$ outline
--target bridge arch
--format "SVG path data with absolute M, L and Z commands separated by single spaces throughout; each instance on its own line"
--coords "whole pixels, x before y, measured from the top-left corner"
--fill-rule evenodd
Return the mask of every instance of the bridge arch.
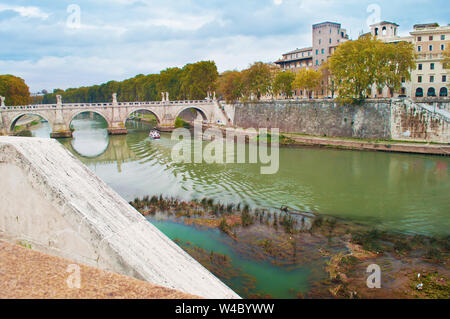
M 40 112 L 35 112 L 30 110 L 30 112 L 23 112 L 18 115 L 14 116 L 8 125 L 9 132 L 12 133 L 14 132 L 14 129 L 18 121 L 24 116 L 29 115 L 33 115 L 38 116 L 43 119 L 49 123 L 50 127 L 53 127 L 51 122 L 48 118 L 47 116 L 40 114 Z
M 175 119 L 180 116 L 183 112 L 190 109 L 194 109 L 195 110 L 202 116 L 203 120 L 210 121 L 210 119 L 207 114 L 207 112 L 203 109 L 195 105 L 191 105 L 193 106 L 188 106 L 181 108 L 182 109 L 178 111 L 175 117 Z
M 158 113 L 156 112 L 150 108 L 140 107 L 134 107 L 136 108 L 132 108 L 131 111 L 129 109 L 124 120 L 124 124 L 129 119 L 130 115 L 136 112 L 141 111 L 146 111 L 152 113 L 155 117 L 159 125 L 162 121 L 161 120 L 160 115 L 156 114 Z
M 79 110 L 75 111 L 77 112 L 72 113 L 69 120 L 66 126 L 70 128 L 71 124 L 76 117 L 81 114 L 86 113 L 94 113 L 100 116 L 105 120 L 109 128 L 111 125 L 111 121 L 109 117 L 109 116 L 98 110 L 86 109 L 83 109 Z

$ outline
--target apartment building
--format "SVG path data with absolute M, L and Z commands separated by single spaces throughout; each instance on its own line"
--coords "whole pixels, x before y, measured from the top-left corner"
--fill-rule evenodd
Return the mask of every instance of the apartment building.
M 444 51 L 450 43 L 450 26 L 440 26 L 435 23 L 414 25 L 414 29 L 409 36 L 402 37 L 398 36 L 397 31 L 399 25 L 391 22 L 384 21 L 371 26 L 371 34 L 382 41 L 388 43 L 394 43 L 402 41 L 413 43 L 417 57 L 416 64 L 416 69 L 411 70 L 411 81 L 402 78 L 402 86 L 399 92 L 394 92 L 394 97 L 413 97 L 417 98 L 430 97 L 448 97 L 448 71 L 443 68 L 442 60 Z M 372 97 L 390 97 L 389 89 L 385 88 L 381 90 L 377 89 L 372 89 Z
M 346 30 L 341 27 L 341 24 L 332 22 L 323 22 L 312 25 L 312 47 L 310 47 L 299 49 L 283 54 L 281 59 L 275 62 L 282 70 L 296 72 L 302 68 L 319 70 L 328 59 L 335 51 L 339 44 L 349 40 Z M 325 75 L 322 81 L 322 88 L 320 92 L 316 92 L 316 97 L 332 96 L 332 92 L 328 89 L 329 85 L 329 78 Z M 294 96 L 299 97 L 306 97 L 306 93 L 301 91 L 294 92 Z
M 412 89 L 411 95 L 418 98 L 425 97 L 448 97 L 448 87 L 449 83 L 448 76 L 448 70 L 443 69 L 443 53 L 450 44 L 450 25 L 442 26 L 435 23 L 431 24 L 418 24 L 414 26 L 414 31 L 409 32 L 414 39 L 415 51 L 417 55 L 417 68 L 413 70 L 411 75 Z

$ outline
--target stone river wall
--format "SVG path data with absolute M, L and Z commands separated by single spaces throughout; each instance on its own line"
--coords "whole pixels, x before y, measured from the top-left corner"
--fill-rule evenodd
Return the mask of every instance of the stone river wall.
M 343 105 L 331 100 L 279 101 L 273 101 L 239 104 L 234 104 L 234 125 L 243 128 L 278 128 L 283 132 L 299 133 L 310 135 L 333 137 L 345 137 L 379 139 L 387 139 L 450 143 L 449 124 L 441 115 L 432 113 L 407 100 L 387 100 L 369 100 L 361 105 Z M 439 104 L 439 108 L 448 109 L 448 102 Z

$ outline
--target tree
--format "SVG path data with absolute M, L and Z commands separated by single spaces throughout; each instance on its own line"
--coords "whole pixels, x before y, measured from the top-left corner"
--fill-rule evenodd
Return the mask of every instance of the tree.
M 311 69 L 300 69 L 295 78 L 293 85 L 295 89 L 304 90 L 309 98 L 311 98 L 313 92 L 319 88 L 321 84 L 322 72 Z
M 242 97 L 243 91 L 244 90 L 243 85 L 242 73 L 238 71 L 226 71 L 220 75 L 217 86 L 219 94 L 225 99 L 227 103 L 232 103 L 238 100 Z
M 415 58 L 413 46 L 404 42 L 396 43 L 384 43 L 376 39 L 369 35 L 360 37 L 357 41 L 349 41 L 340 45 L 334 54 L 329 60 L 329 64 L 330 70 L 335 80 L 335 84 L 341 99 L 348 100 L 358 99 L 363 100 L 370 90 L 373 85 L 377 85 L 379 89 L 387 85 L 392 92 L 400 87 L 402 77 L 410 79 L 410 70 L 415 67 Z
M 278 72 L 274 80 L 273 87 L 273 92 L 277 95 L 281 93 L 288 97 L 291 97 L 293 92 L 293 84 L 296 77 L 296 75 L 289 71 L 285 71 L 287 72 Z
M 265 94 L 271 93 L 272 87 L 272 82 L 274 75 L 273 68 L 268 64 L 261 62 L 256 62 L 247 69 L 242 72 L 243 78 L 244 95 L 248 96 L 252 94 L 259 100 Z
M 0 75 L 0 95 L 5 97 L 5 104 L 11 106 L 24 105 L 28 105 L 31 103 L 31 99 L 29 89 L 25 82 L 22 78 L 11 75 Z
M 379 88 L 386 86 L 389 88 L 392 97 L 393 93 L 401 88 L 402 78 L 408 81 L 411 79 L 410 69 L 411 70 L 416 68 L 414 49 L 413 45 L 411 43 L 403 42 L 397 43 L 377 43 L 375 49 L 379 52 L 376 56 L 379 60 L 375 62 L 378 66 L 376 74 L 376 83 Z
M 335 79 L 333 75 L 330 70 L 329 61 L 326 61 L 322 66 L 320 70 L 322 72 L 324 80 L 325 78 L 326 80 L 327 86 L 325 89 L 326 91 L 330 91 L 331 93 L 331 97 L 334 98 L 336 90 Z
M 169 92 L 169 96 L 171 100 L 184 99 L 202 99 L 206 97 L 208 91 L 214 91 L 218 76 L 217 67 L 213 61 L 203 61 L 196 63 L 186 65 L 183 69 L 177 68 L 169 68 L 157 74 L 144 75 L 140 74 L 134 77 L 121 82 L 111 81 L 98 85 L 76 88 L 70 88 L 65 90 L 56 89 L 50 94 L 45 95 L 42 102 L 45 104 L 56 103 L 56 95 L 61 95 L 64 101 L 68 103 L 93 103 L 111 101 L 113 92 L 118 94 L 118 101 L 154 101 L 161 100 L 161 93 Z
M 195 100 L 203 99 L 209 94 L 207 93 L 215 91 L 216 82 L 219 76 L 216 65 L 214 61 L 203 61 L 192 64 L 187 64 L 183 69 L 183 74 L 181 80 L 181 91 L 183 92 L 186 99 Z
M 169 92 L 169 98 L 175 100 L 181 98 L 185 98 L 185 95 L 181 94 L 181 79 L 183 71 L 179 68 L 168 68 L 160 73 L 160 78 L 157 87 L 159 93 L 158 100 L 161 100 L 161 92 Z

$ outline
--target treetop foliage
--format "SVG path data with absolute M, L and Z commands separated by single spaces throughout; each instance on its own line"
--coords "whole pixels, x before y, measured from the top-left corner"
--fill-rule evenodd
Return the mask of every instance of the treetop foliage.
M 161 101 L 161 92 L 169 92 L 169 98 L 172 100 L 192 100 L 203 99 L 206 97 L 209 90 L 214 91 L 217 80 L 219 75 L 214 61 L 203 61 L 191 64 L 188 64 L 181 69 L 176 67 L 166 69 L 157 74 L 145 75 L 141 74 L 129 79 L 120 82 L 116 81 L 110 81 L 104 84 L 87 87 L 73 88 L 62 90 L 56 89 L 53 93 L 45 95 L 43 100 L 43 104 L 56 103 L 56 95 L 62 95 L 64 103 L 91 103 L 112 101 L 112 94 L 117 93 L 118 101 Z
M 390 43 L 384 43 L 370 36 L 364 36 L 354 41 L 349 41 L 341 44 L 333 55 L 329 58 L 329 67 L 331 75 L 335 82 L 339 95 L 341 99 L 357 99 L 361 100 L 370 94 L 371 87 L 375 85 L 379 88 L 388 87 L 392 93 L 400 88 L 402 77 L 406 80 L 410 80 L 410 71 L 416 67 L 414 49 L 412 44 L 406 42 Z
M 0 96 L 5 96 L 5 104 L 9 106 L 27 105 L 31 103 L 29 88 L 25 82 L 22 78 L 11 75 L 0 75 Z

